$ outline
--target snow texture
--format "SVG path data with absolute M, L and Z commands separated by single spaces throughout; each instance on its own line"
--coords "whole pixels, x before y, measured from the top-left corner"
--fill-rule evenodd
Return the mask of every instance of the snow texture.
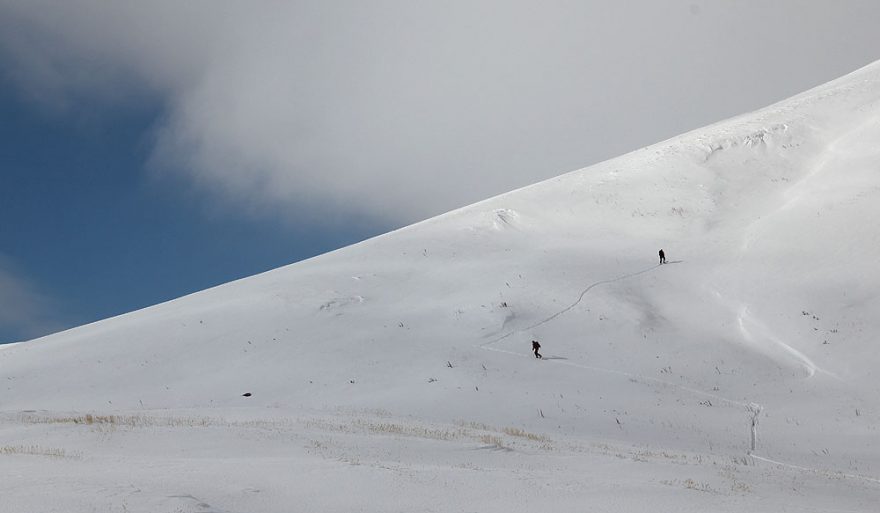
M 875 347 L 880 328 L 880 229 L 880 63 L 775 105 L 312 259 L 128 314 L 24 343 L 0 347 L 0 511 L 348 512 L 352 511 L 855 512 L 877 511 L 880 494 L 880 355 Z M 530 340 L 540 340 L 544 360 L 533 357 Z M 669 264 L 657 264 L 658 249 L 665 249 Z

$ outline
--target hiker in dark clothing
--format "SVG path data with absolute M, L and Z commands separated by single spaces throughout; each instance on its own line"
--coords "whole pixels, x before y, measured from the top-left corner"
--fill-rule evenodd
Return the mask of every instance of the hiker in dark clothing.
M 660 249 L 659 252 L 660 264 L 662 264 L 666 263 L 666 259 L 665 254 L 663 249 Z
M 542 358 L 542 356 L 538 351 L 541 346 L 540 345 L 538 341 L 534 340 L 532 342 L 532 349 L 534 353 L 536 358 Z

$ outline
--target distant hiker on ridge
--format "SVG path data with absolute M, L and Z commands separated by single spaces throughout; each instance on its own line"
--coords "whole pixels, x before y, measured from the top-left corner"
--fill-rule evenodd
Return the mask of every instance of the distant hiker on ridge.
M 539 350 L 541 346 L 539 342 L 533 339 L 532 344 L 532 349 L 534 353 L 536 358 L 542 358 L 542 355 L 537 351 Z
M 659 252 L 660 264 L 662 264 L 666 263 L 666 259 L 665 254 L 663 249 L 660 249 Z

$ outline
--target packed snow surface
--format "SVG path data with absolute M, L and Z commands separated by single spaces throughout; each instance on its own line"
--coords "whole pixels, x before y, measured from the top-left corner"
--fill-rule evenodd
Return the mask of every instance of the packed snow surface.
M 0 347 L 0 511 L 341 512 L 730 511 L 867 512 L 880 510 L 880 355 L 877 345 L 880 328 L 880 63 L 780 103 L 313 259 L 42 339 Z M 530 352 L 532 339 L 541 342 L 542 361 Z M 658 249 L 665 248 L 668 264 L 658 265 Z

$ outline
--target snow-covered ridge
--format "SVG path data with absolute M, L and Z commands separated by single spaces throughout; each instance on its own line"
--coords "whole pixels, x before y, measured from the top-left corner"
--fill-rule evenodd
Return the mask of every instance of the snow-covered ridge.
M 57 497 L 90 507 L 198 510 L 199 502 L 219 511 L 289 511 L 293 501 L 313 511 L 375 510 L 522 511 L 575 508 L 588 499 L 597 510 L 779 511 L 782 507 L 874 511 L 880 476 L 878 367 L 880 234 L 873 223 L 880 211 L 880 64 L 874 64 L 785 101 L 529 187 L 513 191 L 338 251 L 142 310 L 29 342 L 0 348 L 0 466 L 31 465 L 17 484 L 0 483 L 0 496 L 12 497 L 17 510 L 46 509 L 46 496 L 19 492 L 53 474 Z M 532 339 L 541 340 L 544 359 L 538 362 L 529 351 Z M 134 494 L 117 478 L 123 469 L 142 493 Z M 333 494 L 333 483 L 348 483 L 356 494 Z M 85 490 L 116 490 L 93 500 Z M 657 265 L 658 249 L 665 248 L 669 264 Z M 169 481 L 148 469 L 165 467 Z M 207 457 L 217 465 L 208 472 L 201 463 Z

